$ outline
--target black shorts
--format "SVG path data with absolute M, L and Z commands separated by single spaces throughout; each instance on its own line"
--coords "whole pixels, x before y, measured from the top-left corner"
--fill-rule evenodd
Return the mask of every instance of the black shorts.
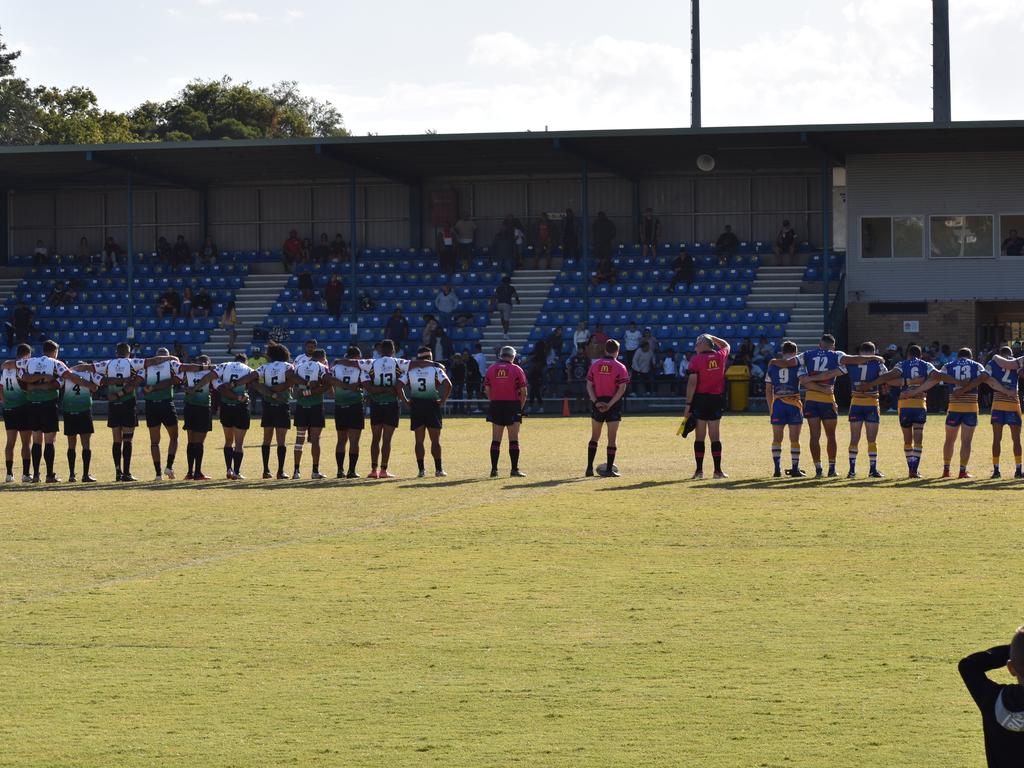
M 279 403 L 272 403 L 264 400 L 263 405 L 264 407 L 260 425 L 265 428 L 286 429 L 291 429 L 291 421 L 289 409 L 287 404 Z
M 410 427 L 413 431 L 419 428 L 442 429 L 442 413 L 439 401 L 435 400 L 413 398 L 410 404 Z
M 694 395 L 690 410 L 696 419 L 707 421 L 717 421 L 721 419 L 724 408 L 724 397 L 720 395 L 704 393 L 698 393 Z
M 622 420 L 621 405 L 621 398 L 613 407 L 604 412 L 599 411 L 596 407 L 596 405 L 592 405 L 592 420 L 603 423 L 618 422 Z M 598 398 L 597 402 L 608 402 L 612 399 L 609 397 Z
M 54 433 L 59 430 L 59 407 L 57 398 L 52 400 L 32 402 L 28 403 L 30 428 L 33 432 Z
M 297 405 L 295 415 L 295 424 L 297 428 L 307 429 L 312 428 L 323 428 L 325 425 L 324 404 L 316 404 L 318 405 L 307 406 Z
M 127 400 L 111 402 L 108 407 L 108 412 L 107 423 L 109 428 L 133 428 L 138 426 L 138 418 L 136 410 L 136 400 L 133 398 Z
M 202 405 L 185 403 L 184 408 L 184 429 L 188 432 L 207 433 L 212 430 L 212 415 L 210 407 Z
M 399 404 L 397 403 L 371 403 L 370 408 L 370 417 L 371 425 L 382 425 L 397 428 L 400 418 Z
M 223 403 L 220 410 L 220 422 L 223 427 L 244 430 L 250 429 L 251 420 L 249 407 L 240 405 L 227 405 Z
M 78 413 L 65 413 L 63 417 L 63 434 L 67 436 L 90 435 L 94 433 L 93 417 L 91 411 L 85 411 Z
M 499 426 L 509 426 L 516 423 L 521 423 L 522 419 L 522 408 L 519 400 L 509 401 L 491 401 L 488 408 L 487 421 Z
M 353 430 L 360 431 L 365 428 L 364 408 L 362 404 L 354 404 L 346 406 L 335 406 L 335 424 L 338 431 L 346 431 Z
M 149 428 L 162 426 L 166 427 L 177 426 L 178 420 L 173 400 L 163 400 L 159 401 L 145 401 L 145 414 L 146 424 Z
M 28 431 L 30 428 L 28 403 L 12 408 L 5 408 L 3 413 L 5 429 L 9 431 Z

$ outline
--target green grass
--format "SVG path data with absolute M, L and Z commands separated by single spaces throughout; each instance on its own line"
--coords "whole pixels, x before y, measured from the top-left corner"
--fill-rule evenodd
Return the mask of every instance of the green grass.
M 906 473 L 896 423 L 886 416 L 880 450 L 883 481 L 859 481 L 771 481 L 766 417 L 728 417 L 723 436 L 730 481 L 691 483 L 691 442 L 676 437 L 673 418 L 628 418 L 619 439 L 621 480 L 580 478 L 589 426 L 584 419 L 528 420 L 522 434 L 525 480 L 486 480 L 488 429 L 480 420 L 451 420 L 446 431 L 448 481 L 414 480 L 409 432 L 398 432 L 391 482 L 265 482 L 42 488 L 5 487 L 0 507 L 0 766 L 495 766 L 983 766 L 980 719 L 955 670 L 963 653 L 1003 641 L 1022 620 L 1006 574 L 1017 570 L 1020 482 L 937 481 L 942 422 L 933 418 L 926 435 L 925 481 L 890 480 Z M 94 475 L 110 479 L 106 429 L 98 437 Z M 987 476 L 989 429 L 979 427 L 975 469 Z M 259 441 L 250 437 L 244 472 L 256 477 Z M 223 466 L 214 434 L 206 462 L 208 470 Z M 148 456 L 138 455 L 136 475 L 150 476 Z M 327 439 L 324 465 L 333 472 L 333 440 Z M 841 469 L 848 428 L 840 426 Z

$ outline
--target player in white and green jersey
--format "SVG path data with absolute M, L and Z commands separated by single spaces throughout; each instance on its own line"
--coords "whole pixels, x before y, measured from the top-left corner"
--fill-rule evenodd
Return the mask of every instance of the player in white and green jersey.
M 156 482 L 165 478 L 174 479 L 173 465 L 178 445 L 178 420 L 174 403 L 174 386 L 182 381 L 181 377 L 186 373 L 203 371 L 203 366 L 195 364 L 182 364 L 177 358 L 170 355 L 168 349 L 162 348 L 156 351 L 155 362 L 147 361 L 143 374 L 143 394 L 145 405 L 145 415 L 151 443 L 151 456 L 154 467 Z M 160 449 L 161 427 L 167 428 L 169 441 L 165 469 L 161 463 L 161 453 Z
M 241 353 L 236 360 L 215 366 L 217 389 L 221 401 L 220 420 L 224 432 L 225 444 L 223 450 L 228 480 L 245 480 L 240 471 L 244 456 L 244 439 L 251 423 L 247 385 L 256 380 L 256 373 L 244 363 L 245 356 Z
M 55 448 L 55 439 L 59 426 L 59 380 L 67 369 L 66 365 L 58 359 L 59 347 L 56 342 L 47 339 L 42 346 L 43 356 L 28 359 L 21 379 L 26 385 L 31 428 L 33 433 L 33 442 L 31 453 L 33 469 L 33 482 L 40 482 L 40 459 L 45 460 L 47 484 L 59 482 L 54 470 Z
M 281 344 L 269 342 L 266 352 L 268 361 L 256 369 L 257 379 L 252 388 L 262 397 L 263 405 L 261 424 L 263 430 L 262 455 L 264 480 L 273 478 L 269 467 L 271 446 L 275 436 L 277 444 L 277 479 L 282 480 L 290 477 L 283 471 L 287 453 L 287 434 L 291 427 L 289 407 L 291 396 L 291 391 L 287 383 L 289 373 L 292 369 L 289 350 Z
M 188 466 L 188 472 L 185 479 L 200 481 L 211 479 L 202 472 L 206 436 L 212 429 L 212 410 L 211 385 L 218 376 L 213 369 L 205 369 L 211 364 L 207 355 L 200 355 L 195 361 L 205 368 L 199 371 L 188 371 L 183 374 L 184 394 L 184 427 L 187 437 L 186 455 Z
M 337 360 L 329 371 L 328 381 L 334 388 L 334 409 L 337 438 L 336 452 L 337 478 L 358 478 L 356 467 L 359 455 L 359 439 L 365 425 L 363 400 L 362 381 L 369 376 L 363 373 L 357 363 L 362 354 L 359 347 L 351 344 L 346 351 L 349 360 Z M 345 473 L 346 445 L 348 449 L 348 469 Z
M 77 445 L 80 438 L 82 446 L 82 483 L 91 483 L 97 480 L 90 475 L 91 452 L 91 437 L 94 432 L 94 427 L 92 414 L 93 396 L 102 382 L 102 376 L 94 372 L 91 365 L 80 364 L 66 371 L 60 380 L 62 391 L 63 432 L 68 441 L 67 456 L 69 471 L 68 482 L 76 482 Z
M 329 387 L 326 363 L 326 352 L 322 349 L 315 349 L 311 356 L 296 365 L 289 379 L 297 388 L 295 421 L 297 430 L 307 430 L 311 448 L 312 468 L 312 479 L 325 479 L 319 470 L 320 450 L 320 435 L 325 424 L 323 394 Z M 294 470 L 293 479 L 299 479 L 302 447 L 297 437 L 294 450 Z
M 31 434 L 26 393 L 21 380 L 25 364 L 32 354 L 32 349 L 30 345 L 21 342 L 16 349 L 16 360 L 5 361 L 0 369 L 0 399 L 3 405 L 3 413 L 6 436 L 5 452 L 6 474 L 6 483 L 14 482 L 13 468 L 15 449 L 19 435 L 21 439 L 22 483 L 31 481 L 30 469 L 31 455 Z
M 402 390 L 402 397 L 410 406 L 410 427 L 415 437 L 415 454 L 418 467 L 418 477 L 425 477 L 425 451 L 424 442 L 425 434 L 429 434 L 436 477 L 446 477 L 442 464 L 442 451 L 440 441 L 440 434 L 442 427 L 442 408 L 452 389 L 451 383 L 442 367 L 410 367 L 406 378 L 408 386 L 408 395 Z M 432 361 L 432 353 L 429 347 L 421 346 L 416 354 L 419 361 Z

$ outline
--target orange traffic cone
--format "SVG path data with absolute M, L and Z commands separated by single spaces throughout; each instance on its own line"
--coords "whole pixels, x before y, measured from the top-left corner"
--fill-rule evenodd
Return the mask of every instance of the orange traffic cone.
M 563 403 L 562 414 L 564 418 L 570 416 L 570 408 L 568 398 L 563 398 Z

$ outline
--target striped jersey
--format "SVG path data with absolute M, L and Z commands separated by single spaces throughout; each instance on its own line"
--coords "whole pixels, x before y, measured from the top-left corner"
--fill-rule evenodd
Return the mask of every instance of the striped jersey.
M 956 385 L 951 384 L 948 412 L 954 413 L 961 412 L 978 413 L 978 393 L 976 388 L 967 393 L 956 395 L 955 390 L 957 386 L 971 382 L 986 371 L 980 363 L 968 358 L 959 358 L 943 366 L 943 372 L 957 381 Z
M 46 356 L 30 358 L 27 362 L 25 368 L 25 375 L 35 375 L 42 374 L 52 376 L 58 381 L 68 368 L 63 362 Z M 29 402 L 44 402 L 55 400 L 59 397 L 58 389 L 29 389 L 26 396 Z
M 368 374 L 363 373 L 359 367 L 347 365 L 340 363 L 336 363 L 331 369 L 331 375 L 340 382 L 347 384 L 357 384 L 365 380 L 369 380 Z M 361 405 L 363 401 L 363 392 L 334 387 L 334 399 L 336 406 L 344 406 Z
M 1004 369 L 993 360 L 989 362 L 986 372 L 1004 386 L 1016 393 L 1018 389 L 1018 382 L 1019 378 L 1018 369 Z M 1009 411 L 1020 413 L 1021 409 L 1019 395 L 1008 396 L 998 391 L 993 391 L 992 410 Z
M 297 404 L 303 407 L 317 406 L 323 404 L 323 393 L 312 394 L 309 389 L 326 376 L 328 371 L 325 365 L 314 359 L 309 358 L 295 366 L 295 375 L 306 382 L 305 386 L 300 386 Z
M 216 381 L 216 375 L 200 387 L 193 393 L 189 393 L 186 389 L 194 387 L 199 382 L 206 378 L 212 372 L 207 370 L 185 372 L 183 377 L 186 388 L 184 399 L 185 404 L 207 407 L 211 407 L 211 395 L 210 393 L 211 383 Z
M 147 366 L 144 371 L 144 387 L 151 387 L 155 386 L 170 379 L 179 378 L 180 370 L 180 363 L 174 359 L 157 364 Z M 144 400 L 155 402 L 173 400 L 173 386 L 154 392 L 144 392 Z
M 448 378 L 444 370 L 438 365 L 412 368 L 408 371 L 407 378 L 411 399 L 432 400 L 439 400 L 441 387 Z
M 924 383 L 930 374 L 937 370 L 931 363 L 918 358 L 909 358 L 895 364 L 893 370 L 899 371 L 902 378 L 901 387 L 901 392 Z M 897 404 L 899 409 L 925 409 L 927 398 L 924 393 L 920 398 L 906 399 L 900 399 Z
M 63 397 L 63 404 L 62 409 L 65 414 L 91 413 L 93 402 L 92 393 L 89 388 L 63 374 L 61 378 Z M 78 378 L 100 386 L 103 378 L 100 374 L 82 371 L 84 372 L 74 372 Z
M 110 360 L 98 362 L 94 364 L 95 371 L 105 377 L 108 381 L 107 386 L 108 394 L 118 395 L 125 390 L 125 385 L 116 383 L 116 380 L 127 380 L 142 373 L 145 368 L 145 360 L 140 358 L 117 358 Z M 133 386 L 129 395 L 120 402 L 128 402 L 135 399 L 135 390 Z
M 286 381 L 288 372 L 293 369 L 290 363 L 282 361 L 266 362 L 257 369 L 258 381 L 267 387 L 278 386 Z M 263 397 L 264 402 L 270 402 L 287 405 L 291 398 L 290 387 L 275 393 L 272 400 Z
M 408 368 L 408 361 L 392 357 L 381 357 L 376 359 L 360 361 L 360 366 L 369 377 L 369 384 L 378 387 L 392 388 L 405 383 L 405 374 Z M 392 391 L 384 393 L 370 393 L 371 401 L 378 404 L 388 404 L 397 402 L 398 398 L 397 392 Z
M 27 360 L 23 359 L 16 361 L 16 367 L 0 369 L 0 385 L 3 391 L 3 404 L 5 409 L 10 410 L 23 405 L 27 402 L 26 391 L 22 388 L 20 380 Z
M 245 391 L 245 386 L 239 386 L 234 383 L 254 372 L 246 364 L 235 361 L 218 364 L 214 369 L 217 374 L 218 384 L 218 389 L 225 386 L 230 387 L 235 394 L 241 396 Z M 247 404 L 243 401 L 225 399 L 221 401 L 223 407 L 241 407 Z

